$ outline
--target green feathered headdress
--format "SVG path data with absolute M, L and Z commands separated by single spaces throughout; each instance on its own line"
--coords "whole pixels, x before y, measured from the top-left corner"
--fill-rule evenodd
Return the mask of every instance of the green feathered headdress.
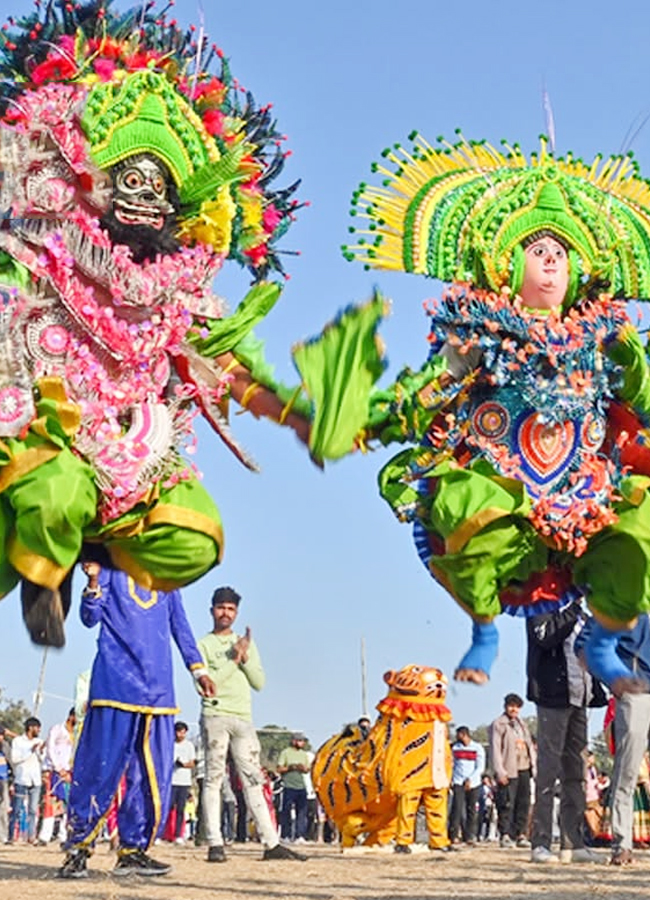
M 181 96 L 163 74 L 153 71 L 144 70 L 132 73 L 118 82 L 100 83 L 91 88 L 82 120 L 82 124 L 90 142 L 94 160 L 102 168 L 108 168 L 137 153 L 148 152 L 162 159 L 169 169 L 178 189 L 198 170 L 219 158 L 216 145 L 187 100 Z
M 471 281 L 480 287 L 498 290 L 506 284 L 518 289 L 517 259 L 522 242 L 544 229 L 556 234 L 571 250 L 572 265 L 579 268 L 585 281 L 609 280 L 612 291 L 633 298 L 650 298 L 650 184 L 640 177 L 636 163 L 631 156 L 597 157 L 590 166 L 571 156 L 554 159 L 542 137 L 540 153 L 526 159 L 516 144 L 501 152 L 485 143 L 463 141 L 435 149 L 414 132 L 410 152 L 397 144 L 382 155 L 392 167 L 376 163 L 372 169 L 385 177 L 381 187 L 362 184 L 354 196 L 352 215 L 369 223 L 349 229 L 359 238 L 355 245 L 343 247 L 346 258 L 362 260 L 368 268 L 393 269 L 427 275 L 446 281 Z
M 201 242 L 248 267 L 258 281 L 283 268 L 277 245 L 291 225 L 299 205 L 293 197 L 297 182 L 279 190 L 275 185 L 287 155 L 282 149 L 283 138 L 268 106 L 259 107 L 250 93 L 243 91 L 232 75 L 226 57 L 207 37 L 202 27 L 182 29 L 167 15 L 172 4 L 158 10 L 153 0 L 119 12 L 113 0 L 47 0 L 22 19 L 12 19 L 0 29 L 0 117 L 9 119 L 20 106 L 20 94 L 53 83 L 76 84 L 86 99 L 82 122 L 94 161 L 105 170 L 134 154 L 150 152 L 167 164 L 181 202 L 179 238 L 189 244 Z
M 214 198 L 223 186 L 250 177 L 250 171 L 240 165 L 244 152 L 253 153 L 253 148 L 240 140 L 245 136 L 242 129 L 239 145 L 222 152 L 189 101 L 176 90 L 164 74 L 144 69 L 130 74 L 120 81 L 98 84 L 91 89 L 83 115 L 82 124 L 90 142 L 93 158 L 99 167 L 106 169 L 135 154 L 147 152 L 161 159 L 167 166 L 176 185 L 185 216 L 200 209 L 203 202 Z

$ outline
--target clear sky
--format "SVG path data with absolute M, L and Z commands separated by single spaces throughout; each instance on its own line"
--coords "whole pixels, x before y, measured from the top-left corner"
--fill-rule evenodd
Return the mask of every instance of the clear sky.
M 650 112 L 650 56 L 646 50 L 650 12 L 642 0 L 633 0 L 618 9 L 608 2 L 528 4 L 469 0 L 457 4 L 416 0 L 404 5 L 379 0 L 315 2 L 205 2 L 205 28 L 230 58 L 234 75 L 263 103 L 271 102 L 292 153 L 285 179 L 303 178 L 299 196 L 310 201 L 283 244 L 302 253 L 286 262 L 292 275 L 281 301 L 257 333 L 267 341 L 267 355 L 286 382 L 297 380 L 289 358 L 292 342 L 316 333 L 344 304 L 366 300 L 375 284 L 393 299 L 393 312 L 382 328 L 390 363 L 386 383 L 406 363 L 417 367 L 425 358 L 427 324 L 421 301 L 439 293 L 440 285 L 412 275 L 364 272 L 362 265 L 344 262 L 339 247 L 347 238 L 349 198 L 383 148 L 417 129 L 431 141 L 461 126 L 467 138 L 518 141 L 527 153 L 535 149 L 545 125 L 541 96 L 545 84 L 553 104 L 558 150 L 585 157 L 619 152 L 629 128 Z M 362 712 L 360 646 L 365 639 L 369 711 L 383 695 L 383 672 L 411 663 L 440 666 L 450 676 L 469 640 L 470 620 L 430 578 L 416 556 L 409 527 L 398 523 L 376 490 L 376 473 L 396 448 L 350 457 L 319 472 L 289 432 L 246 415 L 233 418 L 233 429 L 263 467 L 260 476 L 246 471 L 202 424 L 197 462 L 225 520 L 226 548 L 224 564 L 184 592 L 187 611 L 198 636 L 210 629 L 209 596 L 218 584 L 232 584 L 243 596 L 239 624 L 251 626 L 264 662 L 268 683 L 255 702 L 255 723 L 301 728 L 315 745 Z M 499 714 L 506 691 L 525 692 L 523 622 L 501 618 L 501 651 L 488 686 L 452 685 L 447 698 L 456 722 L 479 725 Z M 11 697 L 32 701 L 43 653 L 31 646 L 21 621 L 18 596 L 13 594 L 0 603 L 0 687 Z M 46 726 L 65 717 L 76 674 L 90 665 L 97 636 L 79 624 L 77 600 L 68 621 L 66 649 L 49 653 L 41 718 Z M 183 718 L 196 723 L 199 707 L 189 678 L 178 665 L 176 681 Z M 215 287 L 235 306 L 247 288 L 242 273 L 224 272 Z M 650 175 L 650 125 L 633 143 L 643 172 Z M 182 26 L 198 20 L 199 6 L 191 0 L 179 0 L 175 10 Z M 2 0 L 2 16 L 28 11 L 27 0 Z

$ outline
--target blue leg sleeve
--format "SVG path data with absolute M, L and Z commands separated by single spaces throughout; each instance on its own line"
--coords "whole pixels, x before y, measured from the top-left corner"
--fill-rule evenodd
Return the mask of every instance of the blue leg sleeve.
M 69 799 L 68 820 L 68 848 L 92 846 L 101 829 L 104 819 L 119 785 L 120 780 L 132 757 L 138 728 L 139 714 L 106 707 L 90 707 L 84 721 L 78 746 L 75 754 Z
M 458 668 L 463 669 L 476 669 L 484 672 L 489 676 L 491 669 L 498 652 L 498 631 L 496 626 L 493 622 L 487 623 L 481 623 L 474 621 L 472 628 L 472 643 L 469 649 L 460 662 Z
M 598 622 L 593 622 L 590 632 L 584 647 L 584 654 L 590 673 L 609 686 L 619 678 L 634 678 L 633 673 L 621 660 L 615 651 L 619 637 L 625 632 L 608 630 Z
M 164 828 L 169 810 L 173 764 L 174 724 L 173 716 L 141 714 L 135 750 L 126 773 L 126 789 L 124 798 L 118 812 L 118 826 L 121 851 L 146 850 L 150 847 L 159 831 Z

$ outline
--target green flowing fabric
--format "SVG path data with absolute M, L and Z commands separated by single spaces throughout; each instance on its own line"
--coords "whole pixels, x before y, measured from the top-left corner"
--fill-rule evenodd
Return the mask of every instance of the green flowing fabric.
M 211 320 L 207 326 L 208 332 L 207 337 L 196 334 L 187 337 L 190 342 L 201 356 L 212 358 L 228 351 L 232 351 L 274 307 L 280 295 L 282 288 L 278 283 L 263 282 L 254 286 L 246 295 L 233 313 L 221 319 Z
M 92 468 L 64 446 L 55 456 L 16 478 L 0 495 L 0 547 L 10 549 L 0 554 L 0 596 L 7 594 L 18 582 L 21 575 L 52 589 L 57 588 L 66 573 L 77 561 L 84 541 L 102 541 L 110 550 L 114 548 L 132 564 L 130 574 L 148 573 L 157 580 L 179 586 L 190 583 L 203 575 L 216 564 L 223 549 L 219 511 L 211 497 L 195 477 L 161 490 L 160 497 L 152 504 L 142 503 L 103 526 L 96 521 L 97 495 Z M 29 433 L 24 443 L 12 438 L 11 447 L 13 456 L 19 458 L 21 452 L 51 445 L 49 441 Z M 172 513 L 170 521 L 147 522 L 147 516 L 159 507 L 177 509 L 181 515 Z M 129 532 L 127 537 L 111 534 L 117 527 Z M 145 526 L 141 531 L 137 526 L 142 519 Z
M 650 611 L 650 499 L 646 489 L 647 479 L 641 476 L 632 476 L 623 483 L 621 490 L 624 499 L 616 506 L 618 521 L 591 538 L 586 552 L 574 562 L 574 575 L 576 583 L 589 585 L 588 601 L 590 608 L 625 627 L 641 613 Z M 635 502 L 628 500 L 636 494 Z
M 458 548 L 435 557 L 435 576 L 444 575 L 444 582 L 459 602 L 475 617 L 490 619 L 501 612 L 500 591 L 513 581 L 525 582 L 532 573 L 542 571 L 548 563 L 548 550 L 526 518 L 531 508 L 530 500 L 522 483 L 496 478 L 493 468 L 479 460 L 471 469 L 460 469 L 448 460 L 434 467 L 425 477 L 437 480 L 435 490 L 428 494 L 419 478 L 415 481 L 410 469 L 423 449 L 413 448 L 403 451 L 385 465 L 379 475 L 380 494 L 389 504 L 400 521 L 420 521 L 424 527 L 444 540 L 452 538 Z M 469 521 L 491 509 L 497 520 L 485 519 L 483 527 L 469 530 L 464 541 L 458 536 Z
M 376 332 L 379 324 L 386 312 L 386 300 L 376 291 L 371 301 L 363 306 L 348 308 L 322 332 L 317 339 L 296 345 L 293 349 L 293 357 L 314 410 L 309 444 L 312 458 L 319 463 L 326 459 L 336 459 L 350 453 L 368 420 L 368 406 L 371 389 L 385 368 Z
M 444 573 L 455 597 L 477 618 L 490 619 L 501 613 L 500 591 L 513 582 L 525 582 L 535 572 L 542 572 L 548 565 L 548 550 L 527 521 L 518 517 L 508 516 L 492 522 L 472 538 L 467 543 L 458 553 L 448 553 L 435 559 L 435 566 Z
M 636 329 L 626 327 L 621 333 L 618 340 L 606 348 L 607 355 L 623 369 L 623 383 L 618 392 L 620 398 L 624 400 L 638 413 L 646 417 L 650 415 L 650 374 L 646 350 Z
M 148 573 L 159 582 L 181 587 L 195 581 L 217 564 L 223 550 L 223 538 L 219 544 L 213 534 L 208 534 L 196 527 L 179 524 L 172 515 L 172 521 L 148 525 L 141 532 L 125 537 L 117 537 L 104 533 L 142 518 L 146 519 L 149 508 L 144 504 L 139 504 L 118 519 L 111 521 L 105 528 L 95 527 L 86 530 L 86 538 L 101 539 L 110 552 L 116 549 L 119 556 L 114 555 L 114 559 L 133 574 L 137 581 L 138 570 Z M 210 520 L 214 531 L 221 532 L 221 519 L 216 505 L 206 490 L 196 478 L 192 477 L 169 488 L 164 488 L 154 506 L 156 510 L 166 507 L 197 514 Z
M 19 263 L 9 254 L 5 251 L 0 250 L 0 284 L 16 287 L 25 288 L 31 285 L 31 274 L 27 268 Z
M 455 468 L 447 461 L 434 469 L 438 484 L 424 526 L 447 539 L 457 534 L 464 524 L 488 510 L 499 511 L 504 514 L 487 524 L 454 551 L 436 558 L 436 567 L 445 574 L 455 596 L 477 617 L 493 617 L 501 612 L 499 592 L 513 581 L 525 582 L 532 573 L 545 570 L 548 560 L 548 550 L 526 518 L 531 508 L 531 502 L 522 483 L 493 477 L 495 472 L 481 460 L 470 469 Z
M 2 494 L 3 531 L 10 540 L 9 562 L 26 577 L 49 588 L 57 588 L 65 573 L 77 560 L 82 544 L 84 530 L 95 516 L 97 497 L 92 468 L 64 447 L 56 456 L 16 479 Z M 17 583 L 17 575 L 8 568 L 4 557 L 5 564 L 0 574 L 0 593 L 4 594 Z M 59 569 L 57 575 L 34 571 L 34 563 L 29 555 L 54 562 Z M 18 547 L 11 545 L 14 538 L 18 543 Z

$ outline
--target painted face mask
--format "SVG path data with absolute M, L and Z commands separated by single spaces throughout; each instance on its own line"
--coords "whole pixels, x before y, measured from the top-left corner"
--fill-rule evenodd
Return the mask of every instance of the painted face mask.
M 116 220 L 124 226 L 145 225 L 157 231 L 162 231 L 167 216 L 175 212 L 174 206 L 169 202 L 166 173 L 162 165 L 151 154 L 138 154 L 130 158 L 113 172 L 114 189 L 113 208 Z
M 138 153 L 128 157 L 110 169 L 113 186 L 112 207 L 101 220 L 115 243 L 126 245 L 131 249 L 134 261 L 138 263 L 178 251 L 179 245 L 176 235 L 178 225 L 175 188 L 167 167 L 151 153 Z

